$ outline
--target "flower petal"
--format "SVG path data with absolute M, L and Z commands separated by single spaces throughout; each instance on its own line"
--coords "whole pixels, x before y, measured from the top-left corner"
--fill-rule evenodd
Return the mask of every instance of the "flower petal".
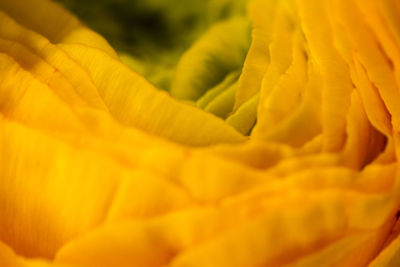
M 59 90 L 66 90 L 68 86 L 66 83 L 70 83 L 73 88 L 79 96 L 83 100 L 91 106 L 100 109 L 107 110 L 102 99 L 86 73 L 69 57 L 61 50 L 44 38 L 36 33 L 23 28 L 5 14 L 0 11 L 0 24 L 5 27 L 0 27 L 0 38 L 10 42 L 16 43 L 16 47 L 3 46 L 3 52 L 9 54 L 26 69 L 41 78 L 42 81 L 51 85 L 56 85 L 53 87 L 63 87 Z
M 219 23 L 214 26 L 183 55 L 176 69 L 174 78 L 172 82 L 170 91 L 173 96 L 179 99 L 194 100 L 198 99 L 208 90 L 216 85 L 229 73 L 241 67 L 243 63 L 247 49 L 249 37 L 248 35 L 250 30 L 249 21 L 245 18 L 238 17 Z
M 0 9 L 4 12 L 11 16 L 22 25 L 42 35 L 47 38 L 53 43 L 77 43 L 84 44 L 98 48 L 108 53 L 111 57 L 118 58 L 115 52 L 103 37 L 87 28 L 79 22 L 79 20 L 68 12 L 58 4 L 52 1 L 48 0 L 34 1 L 36 0 L 16 0 L 14 1 L 0 0 Z
M 172 98 L 164 92 L 157 90 L 141 77 L 119 62 L 113 59 L 106 54 L 99 50 L 79 45 L 60 45 L 73 59 L 81 64 L 84 69 L 88 72 L 108 107 L 112 115 L 124 124 L 141 129 L 153 134 L 167 138 L 171 140 L 191 145 L 207 145 L 219 142 L 224 142 L 228 143 L 244 141 L 246 139 L 222 120 L 197 108 L 179 102 Z M 174 118 L 173 122 L 170 118 Z
M 266 72 L 269 62 L 270 57 L 268 47 L 270 43 L 272 36 L 271 36 L 277 2 L 273 1 L 254 0 L 249 3 L 249 16 L 252 22 L 252 41 L 245 60 L 241 76 L 239 80 L 239 86 L 236 95 L 234 110 L 235 111 L 252 97 L 260 90 L 262 78 Z

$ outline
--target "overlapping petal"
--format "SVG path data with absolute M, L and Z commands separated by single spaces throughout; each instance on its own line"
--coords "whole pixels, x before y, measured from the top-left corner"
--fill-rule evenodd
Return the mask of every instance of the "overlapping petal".
M 0 220 L 0 266 L 105 266 L 366 266 L 395 266 L 399 264 L 398 212 L 400 203 L 399 148 L 400 97 L 399 93 L 400 35 L 400 7 L 396 1 L 326 0 L 250 1 L 248 14 L 229 18 L 214 25 L 182 57 L 176 68 L 170 91 L 173 96 L 189 101 L 179 101 L 124 65 L 106 41 L 57 4 L 46 0 L 0 0 Z

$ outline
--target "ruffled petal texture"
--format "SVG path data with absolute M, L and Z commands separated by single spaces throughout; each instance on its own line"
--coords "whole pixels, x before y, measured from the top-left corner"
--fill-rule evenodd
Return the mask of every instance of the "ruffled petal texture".
M 193 6 L 192 13 L 206 12 L 212 19 L 193 32 L 192 43 L 185 52 L 172 49 L 166 61 L 148 63 L 134 53 L 114 50 L 106 40 L 57 3 L 47 0 L 0 0 L 0 266 L 13 267 L 154 267 L 159 266 L 184 267 L 317 266 L 398 266 L 400 262 L 400 166 L 397 160 L 400 155 L 400 4 L 392 0 L 367 1 L 359 0 L 288 0 L 212 1 Z M 176 6 L 178 17 L 165 14 L 177 30 L 185 13 Z M 154 0 L 147 3 L 166 11 L 171 9 Z

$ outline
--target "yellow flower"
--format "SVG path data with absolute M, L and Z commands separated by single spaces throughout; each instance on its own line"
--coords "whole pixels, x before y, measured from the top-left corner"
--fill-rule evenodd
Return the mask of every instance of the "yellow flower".
M 400 205 L 399 148 L 400 108 L 400 4 L 393 0 L 251 0 L 246 15 L 240 15 L 215 23 L 181 57 L 171 78 L 169 92 L 159 90 L 143 77 L 121 62 L 118 55 L 102 37 L 87 28 L 59 5 L 48 0 L 0 0 L 0 267 L 41 266 L 105 267 L 114 266 L 200 266 L 236 267 L 260 266 L 398 266 L 400 251 L 397 214 Z M 133 68 L 149 75 L 157 85 L 157 77 L 142 69 L 138 60 L 127 57 Z M 251 44 L 247 38 L 251 31 Z

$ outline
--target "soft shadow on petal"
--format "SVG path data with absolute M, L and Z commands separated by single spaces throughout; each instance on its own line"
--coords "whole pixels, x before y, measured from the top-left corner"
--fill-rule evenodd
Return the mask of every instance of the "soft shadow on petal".
M 53 44 L 62 43 L 77 43 L 84 44 L 98 48 L 104 51 L 116 59 L 117 55 L 113 48 L 109 45 L 105 39 L 98 34 L 90 30 L 79 21 L 76 17 L 65 10 L 61 5 L 49 0 L 42 0 L 38 1 L 32 0 L 14 0 L 16 1 L 0 0 L 0 9 L 16 20 L 20 24 L 42 35 L 50 40 Z

